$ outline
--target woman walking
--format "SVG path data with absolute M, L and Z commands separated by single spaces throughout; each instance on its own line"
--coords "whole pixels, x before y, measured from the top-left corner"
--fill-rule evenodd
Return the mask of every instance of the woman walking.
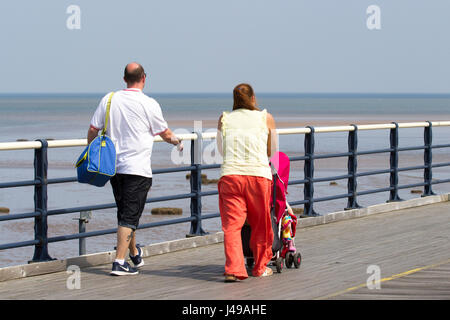
M 268 276 L 274 272 L 266 266 L 272 257 L 272 248 L 273 234 L 270 216 L 270 201 L 272 181 L 272 175 L 268 159 L 272 153 L 271 150 L 276 148 L 274 141 L 276 141 L 275 124 L 273 117 L 265 110 L 260 111 L 257 107 L 255 94 L 251 86 L 247 84 L 240 84 L 233 89 L 233 111 L 223 113 L 218 122 L 218 131 L 217 140 L 219 151 L 223 156 L 223 163 L 221 167 L 221 177 L 218 184 L 219 196 L 219 205 L 224 236 L 224 247 L 226 259 L 225 268 L 225 282 L 231 282 L 247 278 L 241 238 L 241 230 L 245 222 L 249 223 L 251 231 L 250 247 L 253 253 L 255 263 L 252 271 L 253 277 Z

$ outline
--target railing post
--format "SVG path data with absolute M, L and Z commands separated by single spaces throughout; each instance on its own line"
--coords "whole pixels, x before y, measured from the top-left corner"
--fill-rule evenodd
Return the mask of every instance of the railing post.
M 79 233 L 81 234 L 86 232 L 86 225 L 92 217 L 92 212 L 90 211 L 81 211 L 80 213 L 80 217 L 78 218 L 74 218 L 74 220 L 78 220 L 79 224 Z M 79 255 L 85 255 L 86 253 L 86 238 L 79 238 Z
M 390 146 L 391 150 L 390 155 L 390 197 L 388 202 L 402 201 L 398 194 L 398 154 L 399 134 L 398 136 L 399 129 L 397 122 L 391 122 L 396 126 L 390 130 Z
M 424 142 L 425 146 L 424 151 L 424 163 L 425 167 L 424 172 L 424 183 L 425 183 L 423 196 L 430 196 L 436 194 L 432 190 L 432 123 L 427 120 L 428 126 L 424 128 Z
M 314 195 L 314 187 L 313 183 L 314 173 L 314 149 L 315 145 L 314 138 L 314 127 L 308 126 L 310 133 L 305 134 L 304 143 L 304 150 L 306 159 L 304 165 L 304 178 L 306 181 L 304 185 L 304 197 L 307 201 L 304 205 L 304 214 L 307 216 L 318 216 L 313 207 L 314 201 L 313 199 Z
M 354 130 L 349 132 L 348 141 L 348 150 L 350 154 L 348 158 L 348 174 L 349 176 L 347 184 L 349 196 L 347 206 L 345 210 L 357 209 L 362 207 L 357 203 L 357 176 L 356 178 L 357 170 L 357 156 L 358 134 L 358 127 L 353 124 Z
M 201 195 L 202 180 L 201 175 L 202 153 L 203 139 L 201 130 L 197 130 L 194 132 L 197 136 L 197 140 L 191 140 L 191 165 L 195 167 L 191 172 L 190 180 L 191 192 L 195 194 L 191 199 L 190 209 L 191 211 L 191 216 L 195 218 L 191 223 L 190 233 L 186 236 L 196 236 L 208 234 L 202 228 L 202 221 L 201 212 L 202 208 Z
M 49 256 L 48 249 L 48 234 L 47 211 L 47 201 L 48 197 L 47 192 L 47 181 L 48 159 L 47 154 L 48 144 L 46 140 L 36 140 L 41 142 L 41 148 L 35 150 L 34 164 L 35 180 L 39 180 L 39 184 L 35 185 L 34 190 L 34 195 L 35 211 L 41 214 L 35 218 L 34 233 L 35 231 L 35 239 L 40 243 L 35 245 L 34 255 L 30 263 L 44 261 L 55 260 Z

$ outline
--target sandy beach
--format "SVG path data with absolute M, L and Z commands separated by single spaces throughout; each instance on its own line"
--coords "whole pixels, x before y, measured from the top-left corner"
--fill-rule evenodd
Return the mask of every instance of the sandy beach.
M 331 126 L 337 126 L 354 124 L 358 125 L 373 124 L 382 124 L 395 122 L 400 123 L 424 121 L 450 121 L 450 116 L 443 118 L 441 116 L 422 114 L 392 114 L 388 115 L 384 114 L 376 115 L 366 115 L 362 116 L 357 114 L 355 115 L 344 115 L 340 116 L 332 115 L 328 116 L 320 115 L 307 115 L 300 117 L 275 117 L 277 128 L 300 128 L 310 126 L 320 127 Z M 202 117 L 202 119 L 194 120 L 184 120 L 168 116 L 166 119 L 171 127 L 176 128 L 192 128 L 194 124 L 194 121 L 201 121 L 203 128 L 216 128 L 218 120 L 209 118 Z

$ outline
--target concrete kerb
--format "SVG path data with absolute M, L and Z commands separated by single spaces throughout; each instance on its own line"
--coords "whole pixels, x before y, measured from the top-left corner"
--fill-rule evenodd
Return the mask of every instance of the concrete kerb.
M 82 268 L 108 264 L 112 263 L 115 257 L 115 251 L 104 252 L 91 254 L 60 260 L 0 268 L 0 282 L 4 281 L 45 274 L 66 271 L 69 266 L 74 265 Z M 304 228 L 351 219 L 365 217 L 370 215 L 383 213 L 431 204 L 449 201 L 450 194 L 444 194 L 396 202 L 392 202 L 370 206 L 365 208 L 341 211 L 327 214 L 323 216 L 304 218 L 298 220 L 297 228 Z M 223 232 L 218 232 L 213 234 L 170 241 L 148 245 L 143 248 L 143 256 L 146 257 L 154 256 L 176 251 L 195 248 L 223 242 Z

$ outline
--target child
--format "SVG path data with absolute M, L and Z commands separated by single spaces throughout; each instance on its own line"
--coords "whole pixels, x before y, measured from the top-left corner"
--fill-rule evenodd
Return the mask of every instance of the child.
M 281 228 L 282 232 L 282 236 L 281 236 L 283 244 L 283 248 L 282 255 L 284 257 L 288 251 L 289 252 L 295 253 L 296 251 L 294 244 L 295 231 L 296 231 L 297 218 L 294 214 L 292 209 L 286 200 L 286 209 L 284 215 L 283 213 Z

